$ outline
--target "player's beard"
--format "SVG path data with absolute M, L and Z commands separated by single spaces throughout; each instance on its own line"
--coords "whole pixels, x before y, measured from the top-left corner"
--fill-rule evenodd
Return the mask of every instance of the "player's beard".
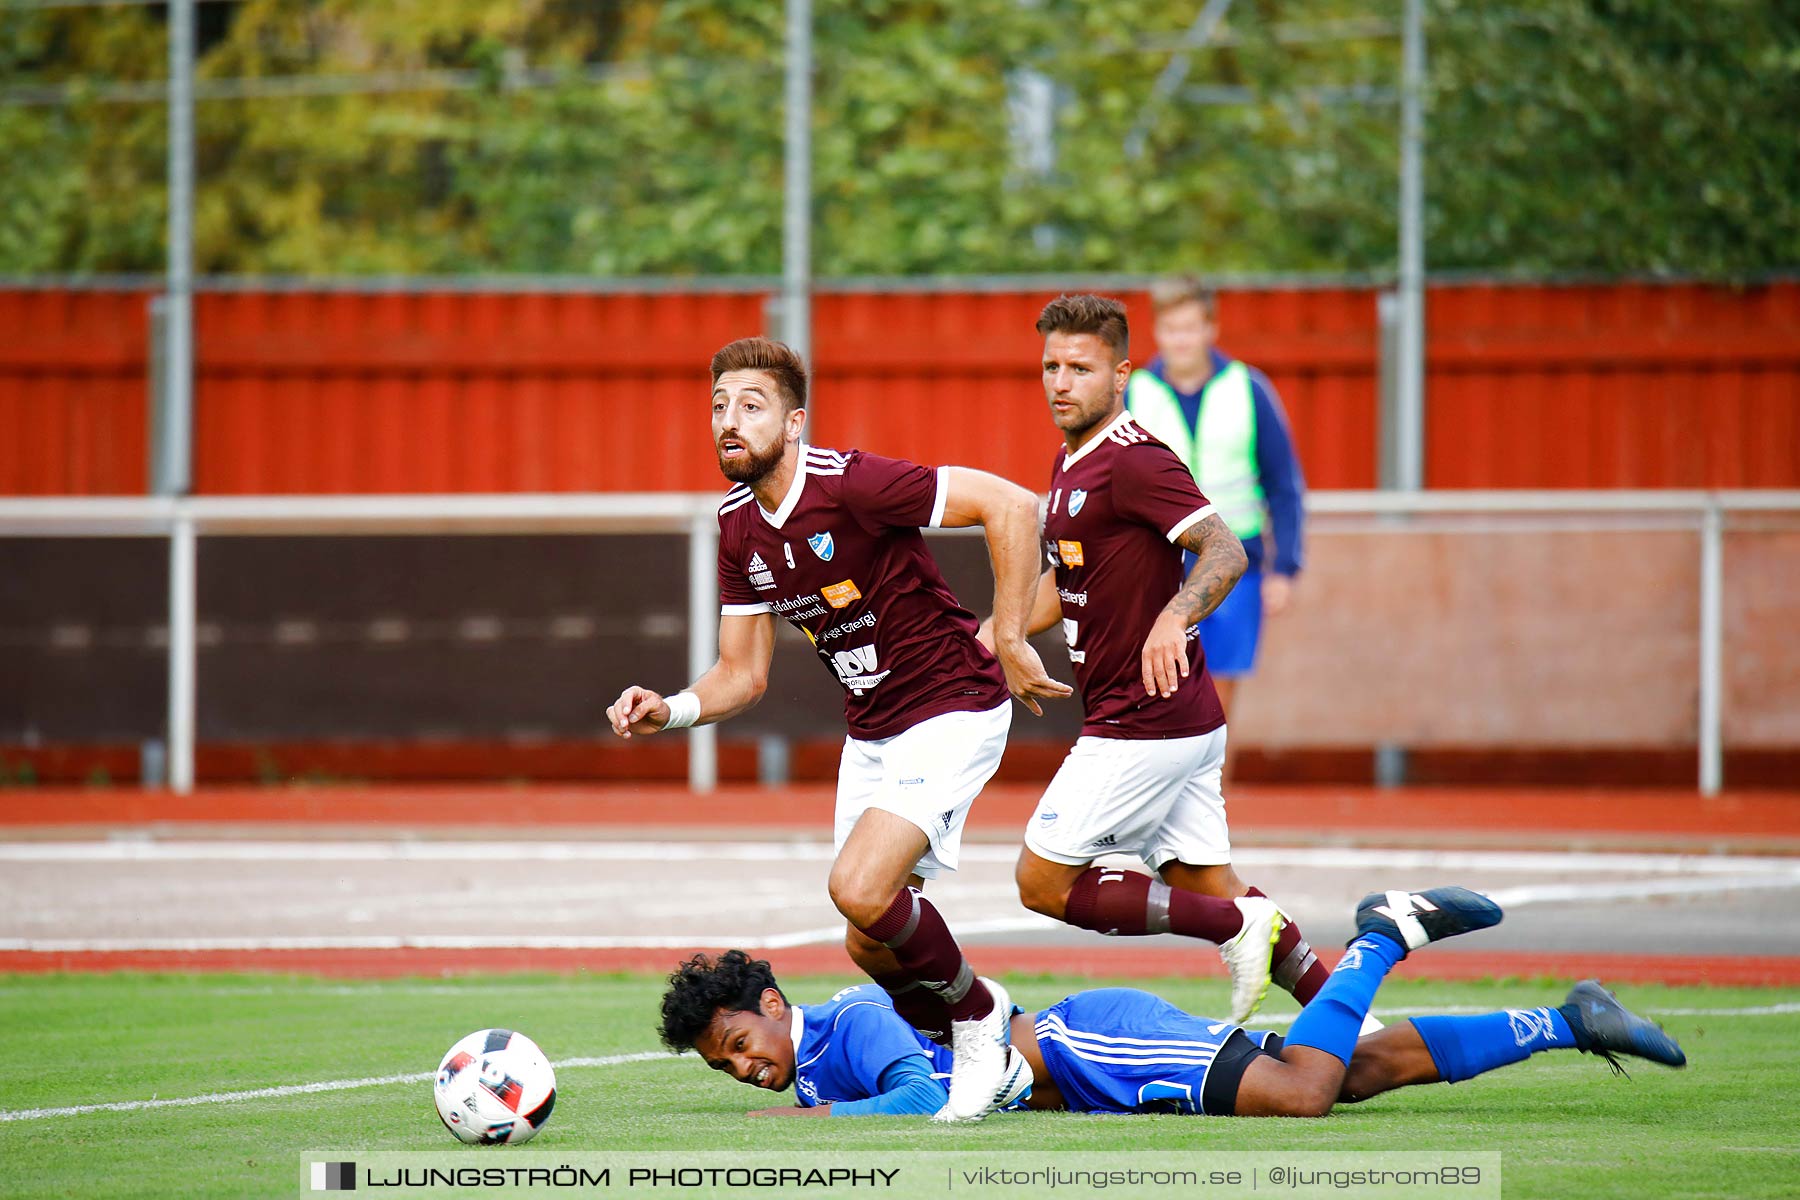
M 779 466 L 784 454 L 784 443 L 778 438 L 765 450 L 759 451 L 746 440 L 738 437 L 745 450 L 744 457 L 728 461 L 719 450 L 716 442 L 715 449 L 722 474 L 731 482 L 753 486 L 761 482 Z
M 1068 438 L 1079 439 L 1101 426 L 1115 415 L 1111 401 L 1092 410 L 1080 409 L 1055 422 L 1057 426 Z

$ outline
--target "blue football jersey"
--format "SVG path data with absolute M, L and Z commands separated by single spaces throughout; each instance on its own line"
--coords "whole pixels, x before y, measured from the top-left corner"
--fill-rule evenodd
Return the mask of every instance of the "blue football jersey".
M 800 1019 L 795 1022 L 795 1090 L 798 1103 L 805 1107 L 865 1099 L 880 1094 L 880 1079 L 891 1064 L 914 1055 L 929 1063 L 932 1073 L 947 1081 L 951 1070 L 952 1052 L 926 1039 L 894 1011 L 889 995 L 876 984 L 861 984 L 843 989 L 821 1005 L 795 1006 Z

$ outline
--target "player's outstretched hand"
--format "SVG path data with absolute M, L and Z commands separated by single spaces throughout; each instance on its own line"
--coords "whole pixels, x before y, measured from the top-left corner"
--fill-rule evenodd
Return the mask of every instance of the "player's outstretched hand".
M 625 689 L 616 702 L 607 708 L 607 716 L 616 735 L 628 739 L 635 733 L 649 734 L 661 730 L 670 718 L 670 710 L 664 698 L 657 692 L 634 685 Z
M 1038 699 L 1061 699 L 1073 694 L 1072 686 L 1050 678 L 1037 653 L 1028 643 L 1021 643 L 1016 650 L 1001 649 L 997 651 L 1012 696 L 1037 716 L 1043 715 Z
M 1158 616 L 1144 645 L 1141 656 L 1142 681 L 1147 695 L 1168 698 L 1178 690 L 1180 681 L 1189 675 L 1187 627 L 1178 616 L 1165 612 Z

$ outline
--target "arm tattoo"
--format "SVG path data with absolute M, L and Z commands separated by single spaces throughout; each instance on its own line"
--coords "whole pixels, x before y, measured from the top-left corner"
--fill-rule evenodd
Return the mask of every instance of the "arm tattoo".
M 1217 514 L 1211 514 L 1185 531 L 1178 540 L 1179 546 L 1197 555 L 1197 560 L 1182 588 L 1165 606 L 1163 611 L 1176 615 L 1188 625 L 1200 621 L 1216 609 L 1246 569 L 1247 558 L 1241 544 Z

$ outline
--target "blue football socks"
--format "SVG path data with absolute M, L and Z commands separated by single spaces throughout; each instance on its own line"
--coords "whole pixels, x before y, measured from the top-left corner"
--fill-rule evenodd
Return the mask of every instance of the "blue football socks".
M 1307 1046 L 1332 1054 L 1348 1066 L 1364 1020 L 1382 980 L 1406 951 L 1385 934 L 1368 932 L 1351 943 L 1319 993 L 1300 1011 L 1285 1042 L 1287 1046 Z
M 1577 1049 L 1576 1038 L 1563 1014 L 1551 1006 L 1531 1009 L 1509 1010 L 1474 1016 L 1424 1016 L 1411 1019 L 1445 1082 L 1455 1083 L 1527 1058 L 1535 1052 L 1552 1049 Z

